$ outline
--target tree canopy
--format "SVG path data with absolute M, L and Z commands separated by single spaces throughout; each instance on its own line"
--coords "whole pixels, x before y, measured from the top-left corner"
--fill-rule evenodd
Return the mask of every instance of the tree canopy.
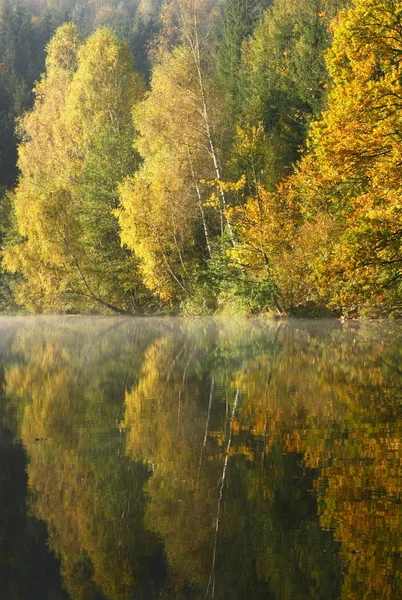
M 6 32 L 0 44 L 0 117 L 4 125 L 0 151 L 0 171 L 4 173 L 1 212 L 5 216 L 0 235 L 3 256 L 0 295 L 3 309 L 17 305 L 31 311 L 65 311 L 136 312 L 165 309 L 200 314 L 222 311 L 251 314 L 268 310 L 277 314 L 311 311 L 315 314 L 372 315 L 400 314 L 401 275 L 400 268 L 400 153 L 399 118 L 401 34 L 399 4 L 389 1 L 357 0 L 351 8 L 346 0 L 275 0 L 271 3 L 225 0 L 218 6 L 206 0 L 189 3 L 185 0 L 129 6 L 93 7 L 93 14 L 67 3 L 65 8 L 75 22 L 62 24 L 46 47 L 45 72 L 34 86 L 32 110 L 30 88 L 43 60 L 43 45 L 61 13 L 35 8 L 40 16 L 33 18 L 32 4 L 16 9 L 3 0 L 0 24 Z M 18 161 L 16 165 L 12 128 L 16 116 L 18 120 Z M 140 37 L 136 26 L 148 23 Z M 142 39 L 140 56 L 133 50 Z M 130 15 L 125 27 L 120 17 Z

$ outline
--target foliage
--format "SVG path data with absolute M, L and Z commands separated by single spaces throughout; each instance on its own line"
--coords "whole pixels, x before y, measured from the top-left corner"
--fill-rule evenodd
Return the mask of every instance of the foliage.
M 12 210 L 12 203 L 11 192 L 2 191 L 3 193 L 0 197 L 0 249 L 6 245 L 10 239 L 11 234 L 13 217 Z M 12 292 L 12 283 L 13 277 L 4 270 L 0 260 L 0 313 L 6 312 L 15 312 L 16 308 L 15 301 Z
M 0 186 L 10 186 L 16 183 L 17 171 L 17 142 L 14 132 L 16 118 L 21 116 L 32 104 L 32 88 L 35 81 L 39 77 L 44 65 L 44 47 L 53 33 L 56 26 L 56 20 L 44 14 L 34 20 L 31 11 L 22 5 L 12 3 L 8 0 L 1 0 L 0 5 L 0 153 Z
M 334 33 L 334 43 L 328 55 L 328 66 L 333 82 L 326 111 L 312 129 L 309 154 L 303 162 L 298 175 L 308 220 L 313 221 L 326 214 L 333 221 L 335 234 L 327 245 L 326 256 L 317 270 L 322 286 L 329 288 L 331 305 L 349 312 L 367 310 L 373 312 L 394 310 L 400 312 L 400 240 L 401 236 L 400 175 L 401 144 L 398 133 L 400 115 L 397 99 L 401 92 L 399 59 L 402 41 L 399 28 L 400 9 L 395 3 L 386 1 L 379 3 L 361 0 L 355 7 L 342 13 Z
M 328 24 L 342 5 L 340 1 L 292 0 L 291 2 L 277 1 L 268 9 L 255 29 L 252 38 L 245 43 L 242 61 L 242 87 L 244 91 L 244 119 L 247 124 L 257 126 L 261 123 L 266 134 L 264 144 L 261 149 L 264 166 L 262 181 L 271 186 L 279 181 L 281 176 L 290 172 L 294 163 L 298 158 L 306 137 L 308 121 L 311 115 L 318 115 L 321 107 L 328 81 L 324 60 L 324 51 L 330 46 L 330 35 L 328 31 Z
M 217 70 L 229 99 L 230 109 L 227 116 L 233 121 L 233 117 L 237 120 L 241 111 L 244 98 L 245 91 L 242 87 L 242 79 L 240 75 L 242 47 L 243 43 L 252 33 L 261 16 L 266 3 L 259 0 L 226 0 L 220 4 L 220 14 L 216 21 L 217 55 Z
M 219 211 L 222 215 L 221 199 L 217 210 L 208 202 L 211 191 L 207 182 L 215 178 L 212 138 L 218 129 L 222 110 L 215 81 L 205 65 L 201 82 L 197 55 L 190 44 L 180 46 L 173 51 L 163 53 L 153 71 L 151 89 L 146 98 L 134 111 L 134 124 L 139 134 L 136 141 L 136 146 L 144 160 L 142 167 L 134 177 L 129 177 L 121 188 L 121 199 L 122 209 L 119 214 L 123 242 L 141 259 L 140 267 L 146 284 L 152 292 L 167 303 L 186 298 L 190 293 L 190 273 L 198 262 L 210 252 L 211 237 L 219 227 Z
M 20 242 L 5 249 L 4 264 L 9 271 L 22 273 L 25 279 L 16 286 L 16 299 L 30 309 L 47 311 L 89 309 L 125 311 L 136 307 L 141 288 L 135 276 L 135 261 L 120 248 L 117 221 L 113 214 L 117 206 L 117 183 L 136 166 L 136 156 L 131 147 L 130 107 L 142 93 L 142 83 L 134 72 L 127 46 L 119 43 L 109 30 L 100 30 L 81 46 L 76 29 L 70 24 L 60 28 L 49 46 L 46 74 L 36 88 L 36 99 L 33 111 L 25 116 L 21 124 L 24 140 L 20 147 L 19 165 L 22 173 L 14 198 L 18 232 L 22 238 Z
M 348 0 L 224 0 L 218 6 L 210 0 L 135 1 L 59 0 L 46 7 L 28 0 L 21 6 L 0 0 L 0 163 L 2 272 L 0 276 L 1 310 L 136 312 L 159 309 L 182 310 L 188 314 L 237 313 L 248 315 L 268 309 L 278 314 L 329 311 L 347 316 L 401 316 L 401 164 L 400 115 L 402 42 L 399 5 L 391 0 L 357 0 L 350 9 Z M 44 75 L 44 49 L 58 22 L 71 21 L 60 27 L 48 45 Z M 133 54 L 144 73 L 144 79 L 133 71 Z M 18 118 L 18 168 L 14 119 Z

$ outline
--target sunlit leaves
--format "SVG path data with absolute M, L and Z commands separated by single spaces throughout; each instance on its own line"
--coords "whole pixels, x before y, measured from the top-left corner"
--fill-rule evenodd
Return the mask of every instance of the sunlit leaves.
M 112 211 L 117 207 L 117 183 L 135 169 L 137 156 L 132 147 L 131 107 L 143 92 L 142 82 L 134 72 L 128 49 L 109 30 L 100 29 L 84 45 L 80 40 L 75 27 L 69 24 L 60 27 L 48 48 L 47 70 L 36 89 L 36 99 L 33 111 L 25 116 L 20 127 L 24 139 L 20 147 L 20 166 L 22 175 L 15 194 L 15 209 L 20 240 L 6 248 L 4 262 L 9 270 L 23 275 L 23 280 L 16 285 L 17 301 L 31 310 L 71 310 L 95 308 L 99 310 L 130 310 L 136 306 L 141 291 L 136 272 L 136 264 L 129 253 L 121 249 L 117 221 Z M 106 161 L 108 173 L 103 169 Z
M 296 195 L 305 222 L 293 240 L 295 263 L 298 248 L 305 249 L 305 259 L 314 281 L 315 294 L 331 307 L 352 314 L 365 313 L 380 314 L 394 310 L 398 315 L 400 310 L 401 256 L 402 207 L 400 202 L 401 154 L 399 98 L 401 94 L 400 73 L 400 55 L 402 43 L 399 27 L 398 6 L 386 0 L 379 3 L 362 0 L 351 9 L 342 12 L 334 27 L 334 42 L 327 54 L 328 69 L 333 80 L 326 107 L 321 119 L 315 122 L 311 128 L 307 152 L 290 181 L 290 192 L 288 203 Z M 318 252 L 306 244 L 305 232 L 316 241 Z M 302 291 L 304 285 L 295 284 Z
M 122 209 L 119 214 L 123 242 L 141 259 L 140 267 L 145 283 L 155 295 L 167 302 L 185 298 L 189 293 L 191 272 L 206 253 L 209 239 L 216 229 L 217 217 L 206 203 L 210 196 L 210 188 L 205 182 L 216 177 L 210 142 L 211 136 L 216 134 L 222 109 L 212 76 L 207 69 L 203 76 L 206 98 L 200 88 L 200 75 L 194 53 L 188 45 L 182 45 L 170 53 L 163 53 L 153 71 L 151 89 L 146 98 L 134 111 L 134 124 L 139 134 L 135 144 L 145 162 L 136 175 L 128 179 L 121 188 L 121 199 Z M 209 112 L 205 113 L 204 100 L 208 102 Z

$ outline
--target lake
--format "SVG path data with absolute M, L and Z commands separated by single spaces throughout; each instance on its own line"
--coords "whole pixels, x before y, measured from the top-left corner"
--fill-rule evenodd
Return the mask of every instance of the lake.
M 402 324 L 389 322 L 287 321 L 247 322 L 158 318 L 0 317 L 0 598 L 6 600 L 131 600 L 136 599 L 209 600 L 339 600 L 389 600 L 402 598 Z

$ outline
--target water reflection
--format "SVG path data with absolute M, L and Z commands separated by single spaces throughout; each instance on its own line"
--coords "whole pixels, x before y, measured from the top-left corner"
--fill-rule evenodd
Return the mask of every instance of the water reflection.
M 3 431 L 12 432 L 16 450 L 21 439 L 26 456 L 27 489 L 28 519 L 42 528 L 35 541 L 45 557 L 46 544 L 60 564 L 61 581 L 68 596 L 74 600 L 147 598 L 196 599 L 371 599 L 390 600 L 402 597 L 402 538 L 401 523 L 402 427 L 401 326 L 378 324 L 357 325 L 315 322 L 226 324 L 203 320 L 189 323 L 173 319 L 26 319 L 0 320 L 0 382 L 2 390 L 0 420 Z M 0 568 L 11 584 L 25 569 L 6 569 L 10 544 L 19 549 L 26 530 L 1 527 Z M 0 496 L 0 524 L 6 522 L 13 489 Z M 33 561 L 18 549 L 18 559 L 32 572 Z M 48 597 L 64 598 L 61 588 Z M 24 482 L 23 462 L 16 468 Z M 43 590 L 29 597 L 44 598 Z M 8 463 L 5 452 L 1 468 Z

